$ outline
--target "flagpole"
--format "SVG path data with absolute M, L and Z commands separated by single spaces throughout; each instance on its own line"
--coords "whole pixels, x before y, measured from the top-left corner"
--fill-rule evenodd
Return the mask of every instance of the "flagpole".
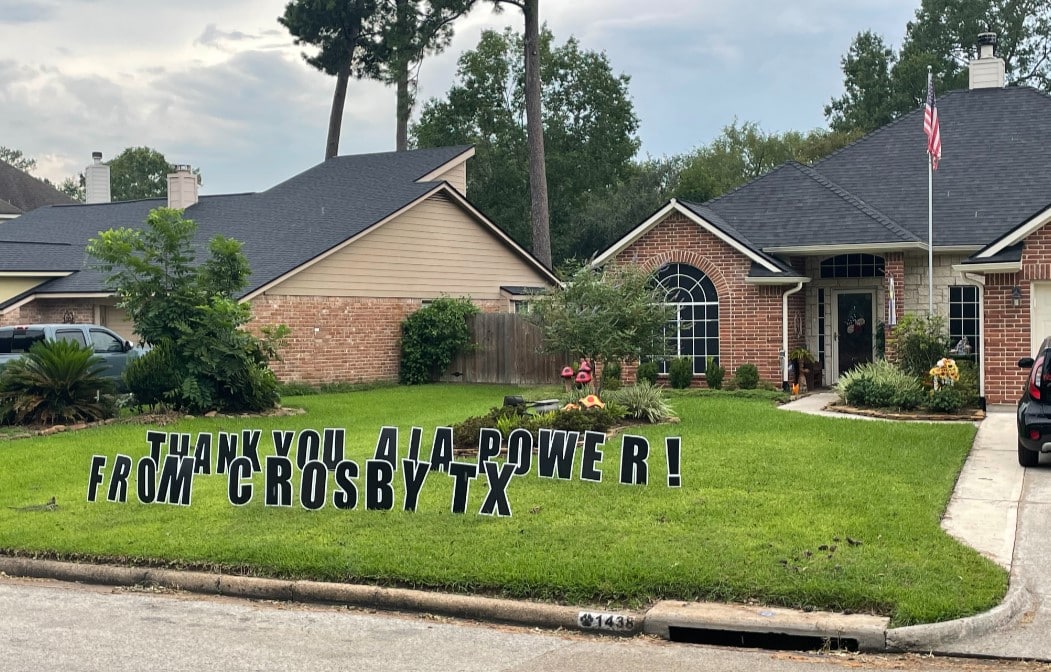
M 928 267 L 929 301 L 928 314 L 933 316 L 933 166 L 932 156 L 928 155 Z
M 928 262 L 928 288 L 929 300 L 928 315 L 933 315 L 933 156 L 928 147 Z M 928 85 L 929 91 L 931 86 L 932 68 L 928 65 Z

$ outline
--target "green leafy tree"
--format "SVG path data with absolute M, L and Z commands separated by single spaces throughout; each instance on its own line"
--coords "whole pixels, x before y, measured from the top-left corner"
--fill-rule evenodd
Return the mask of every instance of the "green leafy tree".
M 208 259 L 198 265 L 193 245 L 197 225 L 176 209 L 158 208 L 150 211 L 144 229 L 110 229 L 90 241 L 87 252 L 96 259 L 95 268 L 108 274 L 107 281 L 143 339 L 169 353 L 179 387 L 171 393 L 171 403 L 178 408 L 196 412 L 214 409 L 234 411 L 259 411 L 274 406 L 277 401 L 276 380 L 267 363 L 276 355 L 277 342 L 286 332 L 281 328 L 263 331 L 267 338 L 260 339 L 241 328 L 251 318 L 249 304 L 238 302 L 233 295 L 244 287 L 250 271 L 239 242 L 218 235 L 210 241 Z
M 832 129 L 841 131 L 855 129 L 872 130 L 888 123 L 895 117 L 891 71 L 896 63 L 896 57 L 881 36 L 866 30 L 855 37 L 848 53 L 841 61 L 844 78 L 845 93 L 839 98 L 834 99 L 825 108 L 825 115 Z
M 534 303 L 532 315 L 542 329 L 545 349 L 550 352 L 570 353 L 593 364 L 636 360 L 642 355 L 660 354 L 665 348 L 664 329 L 674 316 L 674 307 L 665 303 L 665 298 L 650 275 L 633 266 L 613 266 L 598 270 L 582 265 L 570 273 L 564 287 L 551 289 Z M 597 392 L 601 394 L 601 380 Z
M 466 298 L 440 297 L 409 316 L 403 322 L 399 379 L 401 383 L 410 385 L 436 382 L 452 362 L 457 355 L 467 350 L 471 344 L 471 333 L 466 319 L 480 310 Z
M 86 181 L 84 173 L 80 173 L 77 177 L 66 177 L 56 188 L 60 191 L 76 201 L 84 202 L 86 198 Z
M 34 344 L 26 354 L 8 364 L 0 375 L 0 419 L 16 424 L 52 424 L 60 422 L 82 422 L 99 420 L 112 414 L 112 404 L 99 394 L 113 392 L 113 382 L 103 376 L 107 365 L 88 348 L 71 341 L 60 340 L 48 343 L 42 341 Z
M 24 172 L 29 173 L 36 168 L 36 159 L 26 156 L 21 150 L 0 146 L 0 159 L 12 166 Z
M 683 156 L 672 156 L 632 163 L 626 173 L 609 189 L 588 190 L 580 201 L 580 209 L 571 226 L 558 237 L 558 258 L 572 256 L 581 259 L 592 258 L 657 211 L 674 195 L 684 160 Z
M 637 122 L 628 92 L 628 77 L 614 75 L 605 54 L 583 50 L 575 39 L 554 47 L 550 31 L 543 31 L 540 52 L 544 86 L 544 118 L 548 172 L 551 177 L 551 229 L 555 260 L 591 255 L 593 248 L 575 248 L 576 220 L 586 200 L 597 199 L 631 177 L 634 167 L 632 159 L 638 149 Z M 528 246 L 532 235 L 528 178 L 529 151 L 525 126 L 525 86 L 522 38 L 509 29 L 502 32 L 485 31 L 477 47 L 460 56 L 457 79 L 444 100 L 429 100 L 412 132 L 417 146 L 428 147 L 467 143 L 476 145 L 476 155 L 468 169 L 468 195 L 522 245 Z
M 918 108 L 926 98 L 927 68 L 931 68 L 939 92 L 968 87 L 968 62 L 977 56 L 976 40 L 979 33 L 992 32 L 998 35 L 996 54 L 1004 60 L 1007 84 L 1032 86 L 1051 93 L 1051 4 L 1044 0 L 922 0 L 913 20 L 908 23 L 901 48 L 896 54 L 890 53 L 882 38 L 867 31 L 856 36 L 847 55 L 842 59 L 845 95 L 832 100 L 824 111 L 833 129 L 858 129 L 869 131 Z
M 685 164 L 679 174 L 674 196 L 686 200 L 703 202 L 719 196 L 767 172 L 790 159 L 809 164 L 859 137 L 857 132 L 816 130 L 805 134 L 793 131 L 780 134 L 764 132 L 754 121 L 740 124 L 735 120 L 716 139 L 683 160 Z
M 141 199 L 167 197 L 167 175 L 174 169 L 161 152 L 144 146 L 127 148 L 108 162 L 111 179 L 111 193 L 113 201 L 123 201 Z
M 382 25 L 391 23 L 391 5 L 377 0 L 295 0 L 288 3 L 283 14 L 278 21 L 289 30 L 297 45 L 310 45 L 318 49 L 314 54 L 303 53 L 303 58 L 313 67 L 336 78 L 325 150 L 325 160 L 337 156 L 348 84 L 351 76 L 362 77 L 373 75 L 377 72 L 376 53 L 372 48 Z

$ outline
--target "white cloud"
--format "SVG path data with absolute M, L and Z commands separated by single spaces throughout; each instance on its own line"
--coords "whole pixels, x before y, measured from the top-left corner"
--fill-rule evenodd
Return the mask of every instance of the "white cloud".
M 0 59 L 0 142 L 38 158 L 38 173 L 57 181 L 83 169 L 95 149 L 110 157 L 128 146 L 147 145 L 164 152 L 170 160 L 202 167 L 208 192 L 262 189 L 321 160 L 334 81 L 304 63 L 290 36 L 276 21 L 288 0 L 182 0 L 178 3 L 143 2 L 139 0 L 6 0 L 0 19 L 6 32 Z M 915 0 L 797 0 L 790 4 L 769 0 L 696 2 L 692 0 L 576 0 L 541 3 L 543 17 L 559 41 L 576 34 L 584 49 L 605 50 L 615 71 L 629 74 L 645 154 L 679 153 L 708 140 L 734 118 L 756 121 L 769 130 L 807 129 L 822 124 L 821 107 L 840 90 L 839 60 L 856 32 L 870 28 L 898 41 L 917 4 Z M 393 149 L 393 92 L 373 82 L 351 82 L 344 120 L 342 153 Z M 521 25 L 521 13 L 512 7 L 496 15 L 486 2 L 456 24 L 455 40 L 445 53 L 428 58 L 421 67 L 420 100 L 445 94 L 453 78 L 459 53 L 475 46 L 482 28 Z

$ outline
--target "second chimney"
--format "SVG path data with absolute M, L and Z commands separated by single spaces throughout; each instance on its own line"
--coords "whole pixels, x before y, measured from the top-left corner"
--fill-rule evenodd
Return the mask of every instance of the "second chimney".
M 85 168 L 85 203 L 109 203 L 111 199 L 110 167 L 102 162 L 102 153 L 96 150 L 92 155 L 93 163 Z
M 197 177 L 192 171 L 190 165 L 178 164 L 174 166 L 174 172 L 167 175 L 167 181 L 168 207 L 183 210 L 198 202 L 198 186 Z
M 977 42 L 979 57 L 969 62 L 969 89 L 988 88 L 1003 88 L 1005 84 L 1005 63 L 1003 59 L 995 56 L 995 48 L 997 41 L 997 34 L 989 32 L 985 32 L 978 35 Z

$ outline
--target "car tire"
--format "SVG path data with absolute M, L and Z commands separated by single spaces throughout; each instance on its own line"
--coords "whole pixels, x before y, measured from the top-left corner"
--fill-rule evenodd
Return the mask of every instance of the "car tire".
M 1018 461 L 1021 467 L 1034 467 L 1038 465 L 1039 461 L 1039 452 L 1029 450 L 1022 445 L 1021 442 L 1018 442 Z

